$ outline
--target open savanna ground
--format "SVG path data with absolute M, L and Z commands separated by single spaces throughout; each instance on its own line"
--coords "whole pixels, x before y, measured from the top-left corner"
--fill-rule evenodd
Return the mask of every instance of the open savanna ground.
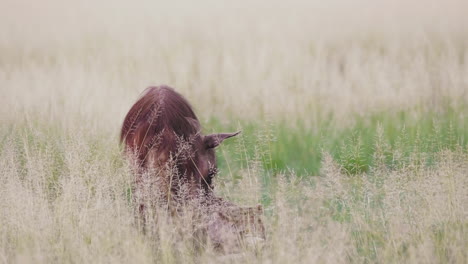
M 462 1 L 349 1 L 238 1 L 230 3 L 211 1 L 161 3 L 150 1 L 48 1 L 35 2 L 0 0 L 0 215 L 0 263 L 217 263 L 221 262 L 312 263 L 466 263 L 468 258 L 468 4 Z M 215 182 L 216 194 L 243 206 L 263 205 L 267 239 L 262 249 L 246 248 L 242 254 L 223 256 L 206 247 L 194 247 L 192 234 L 168 219 L 155 227 L 156 236 L 142 233 L 136 224 L 132 194 L 133 177 L 123 157 L 118 138 L 120 127 L 127 111 L 146 87 L 160 84 L 172 86 L 192 103 L 206 133 L 242 130 L 242 136 L 227 140 L 217 150 L 220 171 Z

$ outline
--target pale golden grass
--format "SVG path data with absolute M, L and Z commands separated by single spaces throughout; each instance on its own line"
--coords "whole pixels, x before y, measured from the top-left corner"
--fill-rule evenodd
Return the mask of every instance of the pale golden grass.
M 395 170 L 374 169 L 368 174 L 350 176 L 345 174 L 329 154 L 324 153 L 323 168 L 319 177 L 300 177 L 293 174 L 269 175 L 271 184 L 262 187 L 260 174 L 246 175 L 241 181 L 223 177 L 224 183 L 216 192 L 241 205 L 254 205 L 260 200 L 262 188 L 272 200 L 265 207 L 264 223 L 267 229 L 267 239 L 262 251 L 246 247 L 242 253 L 228 256 L 216 253 L 208 243 L 198 247 L 191 214 L 176 221 L 164 217 L 165 211 L 159 211 L 157 223 L 149 220 L 147 232 L 142 232 L 137 221 L 131 195 L 132 175 L 119 157 L 120 153 L 113 139 L 100 138 L 100 146 L 96 147 L 95 137 L 70 134 L 52 141 L 55 135 L 35 133 L 45 131 L 40 126 L 27 129 L 14 129 L 15 135 L 6 135 L 0 155 L 1 170 L 0 221 L 0 261 L 4 263 L 186 263 L 197 262 L 216 263 L 223 262 L 306 263 L 329 263 L 368 262 L 391 263 L 463 263 L 467 261 L 468 226 L 468 156 L 464 150 L 440 151 L 434 165 L 428 167 L 416 162 Z M 251 164 L 252 173 L 257 165 Z

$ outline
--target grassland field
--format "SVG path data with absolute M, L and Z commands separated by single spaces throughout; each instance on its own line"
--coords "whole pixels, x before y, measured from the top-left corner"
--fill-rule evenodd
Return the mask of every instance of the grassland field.
M 153 1 L 48 1 L 35 2 L 2 0 L 0 18 L 0 263 L 437 263 L 467 263 L 468 256 L 468 5 L 462 1 L 324 1 L 199 1 L 175 1 L 168 3 Z M 178 232 L 182 227 L 168 221 L 155 228 L 158 238 L 143 234 L 136 226 L 131 194 L 133 180 L 118 140 L 119 130 L 126 112 L 146 87 L 160 84 L 171 85 L 192 103 L 206 133 L 242 130 L 240 137 L 228 140 L 216 150 L 220 171 L 214 184 L 218 195 L 244 206 L 263 204 L 267 238 L 263 249 L 247 248 L 233 259 L 220 255 L 208 247 L 196 250 L 190 243 L 191 233 Z

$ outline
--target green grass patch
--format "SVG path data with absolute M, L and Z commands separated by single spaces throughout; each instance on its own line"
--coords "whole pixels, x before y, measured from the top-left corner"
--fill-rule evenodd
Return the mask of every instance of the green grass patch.
M 234 131 L 240 127 L 243 131 L 241 139 L 228 140 L 222 145 L 223 150 L 218 152 L 220 166 L 224 171 L 227 167 L 226 159 L 231 167 L 247 168 L 252 160 L 262 162 L 264 168 L 276 172 L 292 170 L 299 174 L 319 175 L 323 151 L 330 153 L 341 166 L 345 173 L 351 175 L 367 172 L 374 166 L 381 162 L 390 169 L 405 166 L 419 157 L 423 165 L 431 165 L 433 161 L 433 154 L 443 149 L 454 149 L 460 147 L 466 148 L 468 133 L 468 119 L 463 115 L 465 108 L 456 110 L 451 108 L 443 112 L 428 112 L 415 115 L 407 112 L 387 113 L 376 113 L 365 116 L 355 116 L 353 125 L 342 128 L 335 125 L 329 118 L 321 120 L 313 129 L 299 123 L 293 125 L 283 121 L 271 124 L 267 124 L 259 122 L 241 122 L 236 126 L 225 125 L 214 119 L 206 123 L 205 127 L 213 131 Z

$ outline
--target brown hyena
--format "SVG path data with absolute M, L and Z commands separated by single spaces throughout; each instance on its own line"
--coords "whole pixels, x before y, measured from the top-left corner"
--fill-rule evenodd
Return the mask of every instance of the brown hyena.
M 145 225 L 149 212 L 156 207 L 166 207 L 172 215 L 177 215 L 182 207 L 189 205 L 195 208 L 203 208 L 198 215 L 209 239 L 218 247 L 225 247 L 229 243 L 255 229 L 261 233 L 260 238 L 264 238 L 264 231 L 259 212 L 242 208 L 214 196 L 213 189 L 213 179 L 217 172 L 216 158 L 214 149 L 226 139 L 237 135 L 240 132 L 203 135 L 199 121 L 187 100 L 168 86 L 148 87 L 130 110 L 124 120 L 121 131 L 120 138 L 125 148 L 125 155 L 131 163 L 135 176 L 134 195 L 140 217 Z M 244 221 L 245 216 L 250 214 L 256 216 L 258 221 Z

